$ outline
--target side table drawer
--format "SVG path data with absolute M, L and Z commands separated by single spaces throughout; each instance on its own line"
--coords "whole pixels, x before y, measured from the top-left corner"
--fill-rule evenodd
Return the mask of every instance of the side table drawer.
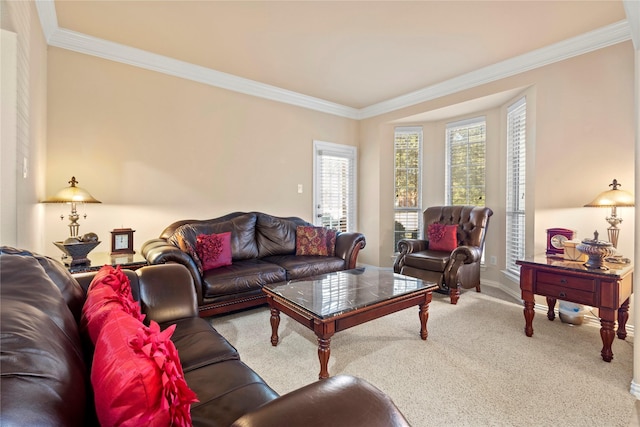
M 546 283 L 542 283 L 538 282 L 536 288 L 536 293 L 542 295 L 554 298 L 591 306 L 596 306 L 596 296 L 595 292 L 589 292 L 555 285 Z
M 537 272 L 537 283 L 544 283 L 565 288 L 569 288 L 587 292 L 596 292 L 596 285 L 595 280 L 591 279 L 580 278 L 559 274 L 555 274 L 544 272 Z

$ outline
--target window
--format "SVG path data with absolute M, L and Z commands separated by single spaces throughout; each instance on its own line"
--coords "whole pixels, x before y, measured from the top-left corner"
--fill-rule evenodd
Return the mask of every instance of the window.
M 395 161 L 394 170 L 394 250 L 397 250 L 398 241 L 405 238 L 418 238 L 420 234 L 422 209 L 421 204 L 421 165 L 422 127 L 399 127 L 395 129 L 394 146 L 394 157 Z
M 524 257 L 525 251 L 525 197 L 526 147 L 526 98 L 523 97 L 507 108 L 507 165 L 506 188 L 506 270 L 511 273 L 519 275 L 520 271 L 515 261 Z
M 446 173 L 446 205 L 465 205 L 484 206 L 485 200 L 485 164 L 486 142 L 486 119 L 482 117 L 448 124 L 446 128 L 446 158 L 447 162 Z
M 315 224 L 344 232 L 356 230 L 356 162 L 357 154 L 356 147 L 342 145 L 319 141 L 314 141 L 314 210 Z

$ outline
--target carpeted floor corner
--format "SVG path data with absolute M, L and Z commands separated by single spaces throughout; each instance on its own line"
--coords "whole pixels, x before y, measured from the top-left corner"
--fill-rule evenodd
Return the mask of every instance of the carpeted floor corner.
M 635 412 L 635 397 L 629 393 L 633 366 L 633 336 L 627 337 L 626 341 L 615 339 L 613 345 L 614 359 L 610 364 L 601 360 L 600 351 L 602 346 L 598 327 L 587 324 L 575 326 L 547 319 L 545 313 L 535 311 L 533 338 L 525 337 L 522 306 L 498 289 L 485 286 L 482 293 L 464 291 L 457 305 L 451 305 L 447 296 L 434 293 L 428 324 L 429 336 L 427 342 L 420 339 L 417 306 L 338 333 L 331 339 L 330 375 L 348 374 L 364 378 L 388 394 L 414 427 L 453 425 L 458 426 L 629 426 Z M 283 314 L 279 330 L 280 344 L 274 348 L 270 343 L 270 315 L 267 306 L 210 319 L 212 325 L 238 349 L 242 360 L 255 370 L 278 393 L 283 394 L 317 380 L 319 369 L 316 337 L 312 332 Z

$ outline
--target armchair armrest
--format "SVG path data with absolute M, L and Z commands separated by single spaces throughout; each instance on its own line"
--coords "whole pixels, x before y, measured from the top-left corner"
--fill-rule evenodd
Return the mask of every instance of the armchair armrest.
M 401 270 L 405 263 L 405 256 L 410 253 L 419 252 L 428 249 L 429 242 L 427 240 L 419 239 L 401 239 L 398 243 L 398 247 L 399 253 L 394 263 L 394 272 L 399 274 Z
M 340 232 L 336 238 L 336 256 L 340 257 L 345 260 L 345 269 L 352 269 L 356 268 L 358 254 L 360 250 L 364 248 L 366 244 L 365 236 L 361 233 L 355 232 Z
M 482 256 L 482 252 L 480 248 L 475 246 L 458 246 L 451 254 L 451 259 L 459 260 L 465 264 L 469 264 L 475 262 L 479 262 Z
M 346 375 L 340 375 L 313 383 L 282 396 L 241 417 L 233 423 L 231 427 L 280 427 L 284 424 L 295 427 L 320 427 L 328 426 L 363 427 L 380 427 L 409 426 L 408 422 L 388 396 L 364 380 Z

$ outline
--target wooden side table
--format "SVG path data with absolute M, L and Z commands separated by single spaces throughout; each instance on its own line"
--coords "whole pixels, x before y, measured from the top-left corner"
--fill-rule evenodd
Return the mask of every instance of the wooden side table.
M 96 271 L 105 265 L 120 266 L 125 269 L 135 270 L 144 266 L 148 265 L 146 260 L 140 253 L 130 254 L 123 254 L 111 255 L 107 252 L 92 252 L 88 254 L 89 263 L 87 264 L 68 266 L 70 273 L 78 273 Z
M 609 362 L 613 359 L 612 345 L 615 333 L 614 326 L 618 320 L 617 337 L 623 341 L 626 337 L 626 323 L 628 319 L 629 298 L 633 291 L 633 266 L 629 264 L 605 264 L 610 270 L 587 269 L 582 262 L 568 261 L 551 257 L 538 256 L 530 259 L 520 260 L 515 263 L 521 266 L 520 279 L 521 296 L 524 301 L 525 333 L 529 338 L 533 335 L 534 295 L 541 295 L 546 297 L 548 307 L 547 318 L 552 321 L 556 318 L 554 310 L 557 299 L 598 308 L 601 325 L 600 333 L 603 345 L 601 354 L 604 361 Z

